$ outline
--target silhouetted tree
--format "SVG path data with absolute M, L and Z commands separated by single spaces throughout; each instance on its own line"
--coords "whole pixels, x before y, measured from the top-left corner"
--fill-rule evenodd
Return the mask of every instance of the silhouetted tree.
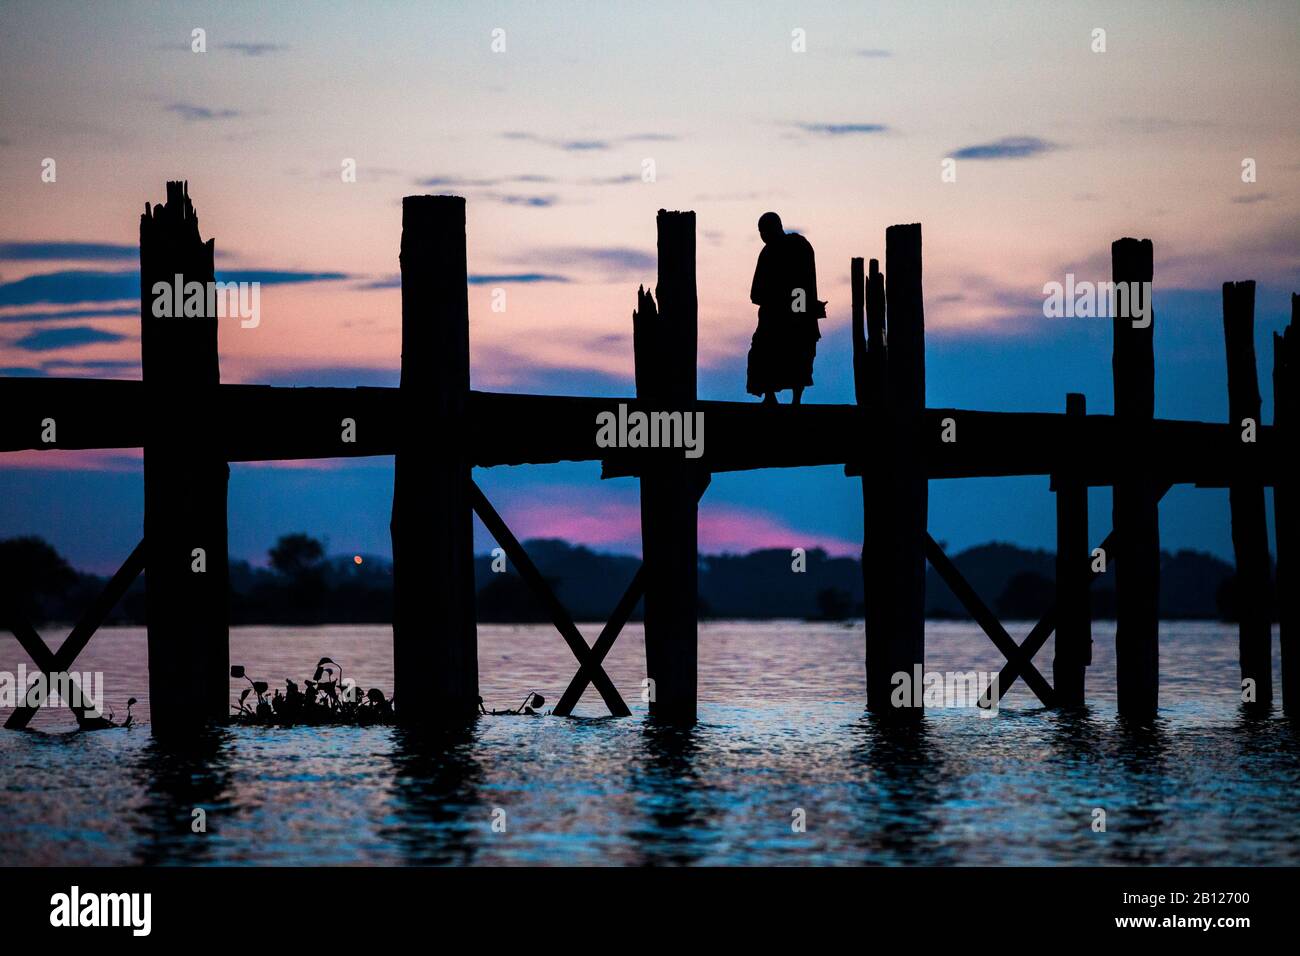
M 550 617 L 546 608 L 526 582 L 518 575 L 511 573 L 491 574 L 491 579 L 477 592 L 478 618 L 484 621 L 514 623 L 537 623 L 550 621 Z M 554 590 L 559 582 L 548 578 L 548 582 Z
M 290 578 L 299 579 L 319 570 L 324 558 L 324 547 L 320 541 L 302 532 L 281 536 L 268 552 L 272 568 Z
M 819 610 L 818 619 L 830 621 L 840 621 L 850 618 L 853 604 L 851 595 L 842 589 L 834 587 L 828 587 L 818 591 L 816 597 Z
M 6 603 L 30 622 L 37 623 L 45 621 L 49 605 L 59 599 L 78 581 L 78 576 L 65 559 L 49 544 L 37 536 L 23 536 L 0 541 L 0 606 Z
M 326 593 L 324 547 L 320 541 L 303 533 L 295 533 L 280 537 L 269 553 L 272 568 L 287 579 L 287 587 L 280 598 L 285 610 L 290 610 L 294 618 L 305 623 L 323 623 L 326 617 L 325 608 Z
M 1036 620 L 1042 617 L 1053 605 L 1055 597 L 1055 586 L 1052 580 L 1036 572 L 1024 571 L 1013 576 L 997 601 L 998 612 L 1001 616 L 1015 619 Z

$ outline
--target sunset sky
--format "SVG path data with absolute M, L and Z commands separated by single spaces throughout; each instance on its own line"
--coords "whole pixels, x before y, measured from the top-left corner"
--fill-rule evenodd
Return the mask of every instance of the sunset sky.
M 146 201 L 161 201 L 166 179 L 188 179 L 204 238 L 216 237 L 218 270 L 263 281 L 259 327 L 221 327 L 222 380 L 297 385 L 396 384 L 400 349 L 399 238 L 402 195 L 449 192 L 467 197 L 473 385 L 481 389 L 617 396 L 632 394 L 631 316 L 637 285 L 655 283 L 655 210 L 695 209 L 698 220 L 700 397 L 741 401 L 754 309 L 748 302 L 760 214 L 772 208 L 816 247 L 821 298 L 830 300 L 808 402 L 850 402 L 849 258 L 882 256 L 888 224 L 923 223 L 928 404 L 1003 410 L 1063 410 L 1066 391 L 1085 391 L 1090 412 L 1111 411 L 1109 319 L 1042 317 L 1044 283 L 1109 279 L 1109 241 L 1129 234 L 1154 240 L 1158 416 L 1227 420 L 1220 291 L 1223 280 L 1257 279 L 1257 346 L 1266 422 L 1271 421 L 1272 334 L 1286 324 L 1290 292 L 1300 291 L 1300 4 L 1131 3 L 1061 8 L 1051 3 L 673 3 L 275 4 L 3 3 L 0 13 L 0 374 L 139 378 L 138 223 Z M 139 452 L 0 454 L 0 536 L 40 533 L 83 569 L 112 570 L 141 536 L 142 482 Z M 300 530 L 327 537 L 331 552 L 390 554 L 391 459 L 234 466 L 230 489 L 231 553 L 258 562 L 278 534 Z M 861 548 L 861 490 L 836 467 L 718 476 L 700 507 L 701 551 L 821 546 L 846 555 Z M 600 482 L 596 464 L 489 470 L 476 475 L 519 537 L 558 536 L 615 552 L 640 550 L 636 482 Z M 956 549 L 993 539 L 1053 548 L 1053 501 L 1045 478 L 931 483 L 931 533 Z M 1162 506 L 1162 546 L 1232 554 L 1226 492 L 1176 488 Z M 1109 495 L 1092 496 L 1095 538 L 1109 528 Z M 191 51 L 193 29 L 206 30 L 206 53 Z M 506 311 L 489 309 L 496 288 L 506 289 Z M 956 182 L 941 180 L 943 160 L 955 159 Z M 44 159 L 55 160 L 56 182 L 42 182 Z M 1254 160 L 1256 182 L 1242 182 L 1245 159 Z M 357 182 L 339 175 L 351 158 Z

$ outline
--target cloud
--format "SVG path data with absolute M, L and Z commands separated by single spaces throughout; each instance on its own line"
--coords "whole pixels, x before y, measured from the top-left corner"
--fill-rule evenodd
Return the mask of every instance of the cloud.
M 281 52 L 288 49 L 287 45 L 269 42 L 227 42 L 220 45 L 220 48 L 251 57 L 259 57 L 272 53 Z
M 81 309 L 58 311 L 43 310 L 12 312 L 0 314 L 0 323 L 13 323 L 78 320 L 94 318 L 139 317 L 139 307 L 124 307 Z
M 28 305 L 44 303 L 53 304 L 68 304 L 82 302 L 105 302 L 138 299 L 140 293 L 138 272 L 133 270 L 116 272 L 69 270 L 34 275 L 10 282 L 0 284 L 0 306 Z
M 856 56 L 867 58 L 885 58 L 893 56 L 892 51 L 885 49 L 871 48 L 861 49 L 856 51 Z
M 552 194 L 542 195 L 532 195 L 508 193 L 491 192 L 483 194 L 483 198 L 507 205 L 537 208 L 546 208 L 556 205 L 559 201 L 558 197 Z
M 553 247 L 533 250 L 509 260 L 518 264 L 541 264 L 597 271 L 610 278 L 619 278 L 635 274 L 652 273 L 657 267 L 657 258 L 654 254 L 628 247 Z
M 92 344 L 122 341 L 127 337 L 121 334 L 99 330 L 88 326 L 76 326 L 68 328 L 46 329 L 34 331 L 14 342 L 14 347 L 30 352 L 48 351 Z
M 810 133 L 833 136 L 874 134 L 887 131 L 888 127 L 882 124 L 872 123 L 798 123 L 794 125 L 806 132 Z
M 568 277 L 554 273 L 522 272 L 523 273 L 468 274 L 467 281 L 469 285 L 497 285 L 546 283 L 566 283 L 571 281 Z M 360 283 L 353 288 L 362 291 L 390 289 L 402 287 L 400 273 Z
M 590 186 L 619 185 L 633 183 L 641 183 L 643 180 L 641 175 L 630 173 L 620 175 L 601 177 L 594 177 L 577 180 L 577 185 Z
M 520 539 L 559 538 L 593 547 L 640 551 L 642 525 L 640 507 L 635 493 L 625 485 L 602 485 L 596 494 L 588 485 L 559 484 L 529 489 L 528 495 L 513 500 L 505 516 Z M 709 553 L 742 553 L 761 548 L 819 547 L 836 556 L 861 555 L 862 543 L 793 527 L 779 516 L 744 506 L 708 502 L 700 508 L 698 534 L 701 551 Z
M 100 377 L 110 374 L 131 373 L 132 377 L 138 377 L 141 363 L 137 360 L 75 360 L 61 359 L 43 361 L 38 366 L 16 366 L 0 367 L 0 376 L 13 377 L 44 377 L 57 374 L 62 377 L 80 377 L 93 376 Z
M 291 270 L 232 270 L 230 271 L 217 271 L 215 277 L 217 281 L 232 282 L 257 282 L 263 285 L 297 284 L 314 282 L 343 280 L 353 278 L 349 274 L 340 272 L 311 272 Z
M 367 291 L 388 289 L 401 287 L 401 277 L 397 274 L 387 276 L 358 283 L 354 288 L 360 291 Z
M 554 177 L 536 174 L 519 174 L 506 176 L 473 177 L 449 175 L 432 176 L 415 180 L 414 184 L 421 188 L 465 191 L 470 190 L 489 190 L 480 194 L 480 198 L 509 205 L 522 205 L 538 207 L 547 207 L 558 204 L 561 200 L 555 194 L 535 194 L 531 195 L 505 191 L 497 188 L 514 185 L 542 185 L 557 184 L 563 182 Z M 574 186 L 606 186 L 642 183 L 642 176 L 638 173 L 629 173 L 581 178 L 570 181 Z
M 1232 197 L 1229 201 L 1235 204 L 1250 204 L 1267 201 L 1271 199 L 1271 194 L 1264 192 L 1252 192 L 1245 194 Z
M 532 142 L 570 152 L 591 152 L 608 150 L 621 143 L 642 142 L 666 142 L 675 141 L 679 138 L 672 134 L 651 132 L 631 134 L 615 137 L 591 138 L 564 138 L 544 137 L 530 132 L 518 131 L 508 131 L 501 134 L 503 138 L 518 141 Z
M 1041 154 L 1058 148 L 1056 144 L 1033 136 L 1013 136 L 986 143 L 963 147 L 949 154 L 953 159 L 990 160 L 1024 158 Z
M 519 131 L 510 131 L 502 134 L 502 138 L 518 141 L 533 142 L 559 149 L 576 152 L 605 150 L 611 148 L 612 141 L 605 139 L 555 139 L 545 138 L 531 133 Z
M 505 273 L 501 274 L 471 274 L 468 278 L 469 285 L 526 284 L 547 282 L 567 283 L 569 279 L 561 275 L 545 273 Z
M 0 306 L 12 306 L 42 304 L 68 304 L 84 302 L 113 302 L 140 299 L 140 274 L 135 270 L 114 272 L 82 270 L 68 270 L 34 275 L 0 285 Z M 309 282 L 343 280 L 351 277 L 342 272 L 306 272 L 287 270 L 238 270 L 217 272 L 216 280 L 230 282 L 258 282 L 264 285 L 294 284 Z
M 139 360 L 72 360 L 62 359 L 42 362 L 42 369 L 47 372 L 81 371 L 98 373 L 137 370 L 141 367 Z
M 257 383 L 278 386 L 355 387 L 397 387 L 400 383 L 400 369 L 395 365 L 391 367 L 358 366 L 348 365 L 332 365 L 330 366 L 280 367 L 263 368 L 257 371 L 249 380 Z
M 63 241 L 0 241 L 0 260 L 17 261 L 88 261 L 133 260 L 138 257 L 138 245 L 91 242 Z
M 231 109 L 212 109 L 207 107 L 186 103 L 178 102 L 169 104 L 165 107 L 166 111 L 177 113 L 186 121 L 208 121 L 232 118 L 242 115 L 239 111 Z
M 489 188 L 511 183 L 521 183 L 544 184 L 556 181 L 551 177 L 533 174 L 520 174 L 511 176 L 476 178 L 453 176 L 434 176 L 416 180 L 415 185 L 427 188 Z

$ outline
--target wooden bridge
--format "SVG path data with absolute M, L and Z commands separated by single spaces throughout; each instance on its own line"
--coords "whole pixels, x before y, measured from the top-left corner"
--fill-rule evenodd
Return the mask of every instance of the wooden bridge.
M 135 577 L 146 568 L 149 689 L 154 734 L 184 733 L 229 713 L 227 486 L 230 461 L 394 455 L 394 695 L 400 719 L 416 723 L 471 719 L 477 710 L 478 674 L 471 513 L 477 514 L 548 608 L 579 669 L 554 711 L 567 716 L 591 683 L 615 716 L 630 713 L 601 664 L 642 596 L 652 716 L 683 724 L 696 719 L 697 506 L 713 472 L 836 464 L 861 481 L 864 505 L 865 654 L 868 708 L 884 715 L 915 719 L 921 709 L 890 707 L 891 676 L 924 663 L 925 563 L 933 566 L 1005 657 L 998 694 L 1022 677 L 1045 706 L 1082 706 L 1091 651 L 1090 584 L 1102 574 L 1113 574 L 1117 597 L 1117 691 L 1121 714 L 1144 721 L 1158 711 L 1159 500 L 1174 483 L 1230 488 L 1240 624 L 1241 678 L 1253 686 L 1253 711 L 1271 707 L 1272 594 L 1263 488 L 1274 486 L 1284 703 L 1300 708 L 1300 650 L 1295 645 L 1295 465 L 1281 451 L 1296 420 L 1296 296 L 1292 296 L 1292 326 L 1274 341 L 1275 424 L 1262 425 L 1254 349 L 1254 282 L 1226 283 L 1223 297 L 1230 414 L 1225 424 L 1154 419 L 1153 330 L 1114 318 L 1114 415 L 1086 415 L 1083 395 L 1068 395 L 1062 412 L 1006 413 L 926 407 L 920 224 L 891 226 L 885 233 L 885 272 L 852 259 L 855 405 L 774 406 L 696 400 L 697 315 L 694 212 L 658 211 L 658 286 L 640 294 L 633 318 L 636 396 L 604 398 L 494 394 L 470 389 L 465 200 L 448 196 L 408 196 L 403 203 L 401 380 L 399 388 L 290 388 L 220 384 L 216 318 L 157 318 L 151 310 L 155 282 L 215 280 L 213 241 L 203 242 L 185 183 L 171 182 L 165 204 L 147 208 L 141 220 L 141 381 L 0 378 L 0 449 L 144 448 L 144 538 L 55 653 L 7 602 L 6 622 L 41 672 L 65 672 Z M 641 485 L 643 564 L 595 641 L 589 644 L 471 475 L 473 467 L 601 460 L 603 477 L 636 477 Z M 1057 576 L 1054 608 L 1018 643 L 928 534 L 929 480 L 1046 474 L 1057 497 Z M 605 449 L 597 446 L 597 417 L 622 403 L 634 410 L 702 412 L 708 427 L 704 455 L 692 461 L 678 449 Z M 1114 283 L 1153 280 L 1151 241 L 1122 238 L 1111 245 Z M 1095 548 L 1088 534 L 1087 487 L 1114 487 L 1113 528 Z M 1054 630 L 1057 637 L 1050 684 L 1033 661 Z M 5 726 L 26 727 L 40 700 L 13 712 Z

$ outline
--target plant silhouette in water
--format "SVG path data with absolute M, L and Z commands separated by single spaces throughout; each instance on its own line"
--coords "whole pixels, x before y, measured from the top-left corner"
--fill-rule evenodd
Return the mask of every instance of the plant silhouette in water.
M 538 716 L 541 709 L 545 703 L 545 698 L 540 694 L 530 691 L 521 704 L 516 709 L 498 710 L 488 710 L 485 706 L 482 698 L 478 697 L 478 708 L 480 714 L 497 716 L 512 715 L 519 715 Z
M 127 700 L 127 713 L 123 723 L 119 725 L 115 721 L 115 713 L 112 709 L 107 717 L 102 716 L 86 717 L 78 715 L 78 729 L 85 731 L 106 729 L 118 727 L 126 729 L 133 725 L 134 719 L 130 708 L 137 702 L 136 698 L 132 697 Z
M 230 672 L 232 678 L 247 680 L 250 686 L 242 691 L 237 704 L 231 704 L 236 722 L 267 725 L 326 724 L 368 725 L 390 723 L 393 719 L 393 698 L 387 698 L 379 688 L 372 688 L 363 695 L 354 685 L 341 689 L 342 667 L 327 656 L 317 663 L 312 680 L 304 680 L 302 690 L 294 680 L 286 680 L 284 693 L 277 689 L 270 697 L 268 683 L 248 678 L 243 665 L 232 665 Z

